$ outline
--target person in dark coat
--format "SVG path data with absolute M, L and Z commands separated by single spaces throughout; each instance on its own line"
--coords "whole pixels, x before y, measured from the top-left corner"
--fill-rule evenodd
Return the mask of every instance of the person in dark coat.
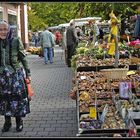
M 137 15 L 137 17 L 134 30 L 134 35 L 135 39 L 140 39 L 140 15 Z
M 69 68 L 70 66 L 71 68 L 71 59 L 74 54 L 77 42 L 77 37 L 76 33 L 75 24 L 73 20 L 71 23 L 70 21 L 70 25 L 67 29 L 66 34 L 66 39 L 67 43 L 66 41 L 67 47 L 67 58 L 66 62 Z
M 99 29 L 99 34 L 98 38 L 100 43 L 103 43 L 104 33 L 101 27 L 99 26 L 98 25 Z
M 27 60 L 26 59 L 26 55 L 24 52 L 24 48 L 20 38 L 18 37 L 13 37 L 11 32 L 10 27 L 5 21 L 0 21 L 0 114 L 4 116 L 5 120 L 2 130 L 2 132 L 8 132 L 12 125 L 11 118 L 11 117 L 15 117 L 16 123 L 16 131 L 22 131 L 23 127 L 23 121 L 22 117 L 26 117 L 26 114 L 30 113 L 30 109 L 29 102 L 30 100 L 28 95 L 25 80 L 26 77 L 30 82 L 31 80 L 30 75 L 31 77 L 30 71 Z
M 135 24 L 133 36 L 135 39 L 140 39 L 140 6 L 136 5 L 137 6 L 133 6 L 133 10 L 134 8 L 137 13 L 137 15 L 133 16 L 133 20 L 136 21 Z

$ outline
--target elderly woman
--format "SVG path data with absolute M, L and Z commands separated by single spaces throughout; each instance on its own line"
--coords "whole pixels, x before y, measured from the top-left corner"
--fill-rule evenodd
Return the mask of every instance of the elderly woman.
M 2 132 L 8 132 L 12 125 L 11 121 L 11 117 L 15 117 L 16 123 L 16 129 L 18 132 L 23 130 L 23 122 L 22 117 L 26 117 L 26 114 L 30 113 L 29 103 L 29 99 L 25 82 L 25 78 L 28 78 L 30 81 L 30 72 L 26 58 L 26 56 L 24 53 L 24 48 L 22 43 L 20 39 L 18 38 L 14 38 L 12 37 L 12 33 L 8 24 L 4 21 L 0 21 L 0 115 L 4 115 L 5 121 L 2 130 Z

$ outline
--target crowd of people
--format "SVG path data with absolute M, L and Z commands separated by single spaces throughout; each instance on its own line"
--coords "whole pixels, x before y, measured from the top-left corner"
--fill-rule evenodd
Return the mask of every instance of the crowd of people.
M 54 55 L 54 49 L 53 49 L 56 45 L 61 47 L 65 50 L 65 54 L 66 64 L 69 66 L 67 67 L 71 67 L 71 61 L 72 57 L 74 54 L 77 46 L 80 41 L 84 41 L 88 42 L 86 44 L 87 47 L 93 46 L 97 47 L 99 43 L 100 44 L 105 48 L 106 47 L 107 52 L 106 57 L 113 57 L 115 54 L 115 37 L 118 36 L 118 23 L 120 23 L 112 11 L 109 16 L 110 16 L 110 19 L 111 23 L 108 27 L 108 28 L 110 31 L 111 32 L 106 34 L 102 28 L 102 26 L 101 25 L 96 23 L 96 20 L 89 20 L 88 23 L 81 26 L 77 26 L 74 20 L 71 20 L 68 27 L 63 27 L 60 29 L 53 29 L 51 30 L 48 28 L 45 29 L 50 32 L 51 36 L 53 36 L 52 40 L 54 40 L 49 42 L 52 42 L 51 47 L 52 48 L 47 51 L 47 56 L 44 48 L 46 46 L 42 45 L 42 43 L 45 39 L 42 40 L 41 37 L 45 33 L 34 33 L 34 35 L 32 37 L 32 41 L 36 42 L 35 43 L 35 47 L 42 46 L 42 56 L 45 56 L 44 60 L 47 65 L 47 63 L 46 61 L 50 59 L 50 63 L 52 63 L 52 58 Z
M 45 30 L 41 32 L 36 32 L 32 34 L 32 37 L 30 37 L 31 42 L 34 42 L 34 46 L 37 47 L 41 47 L 42 49 L 40 56 L 44 57 L 44 63 L 47 64 L 50 59 L 50 63 L 53 63 L 54 49 L 55 45 L 56 46 L 62 47 L 65 51 L 65 55 L 66 63 L 68 66 L 69 67 L 71 67 L 71 61 L 72 55 L 74 55 L 76 48 L 77 47 L 79 42 L 86 38 L 87 42 L 87 46 L 90 46 L 92 42 L 93 44 L 97 42 L 97 40 L 102 41 L 103 39 L 104 33 L 100 25 L 98 27 L 95 20 L 90 20 L 87 25 L 80 26 L 76 26 L 75 21 L 71 21 L 68 27 L 63 27 L 60 29 L 50 29 L 49 27 L 45 28 Z

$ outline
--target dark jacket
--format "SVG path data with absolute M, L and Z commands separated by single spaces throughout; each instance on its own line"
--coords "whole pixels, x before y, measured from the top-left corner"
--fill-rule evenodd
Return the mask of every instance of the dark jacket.
M 67 46 L 75 45 L 77 42 L 77 38 L 75 28 L 71 26 L 70 25 L 67 29 L 66 34 Z
M 137 18 L 135 25 L 134 32 L 134 37 L 138 39 L 140 39 L 140 15 L 138 15 Z
M 103 30 L 99 28 L 99 33 L 100 31 L 99 38 L 99 39 L 103 39 L 104 34 Z

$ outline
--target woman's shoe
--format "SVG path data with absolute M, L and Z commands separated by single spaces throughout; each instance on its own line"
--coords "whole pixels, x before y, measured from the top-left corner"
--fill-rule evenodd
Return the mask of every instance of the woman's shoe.
M 2 127 L 2 132 L 8 132 L 12 125 L 11 123 L 7 122 L 5 122 L 3 128 Z
M 17 132 L 21 132 L 23 129 L 23 120 L 19 120 L 21 121 L 17 123 L 16 126 L 16 130 Z

